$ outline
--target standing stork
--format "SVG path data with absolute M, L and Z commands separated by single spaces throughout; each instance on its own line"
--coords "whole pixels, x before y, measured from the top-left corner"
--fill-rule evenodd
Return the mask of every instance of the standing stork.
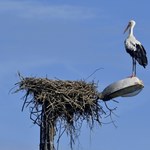
M 145 68 L 148 63 L 147 56 L 146 57 L 146 52 L 142 44 L 135 38 L 133 33 L 133 29 L 136 23 L 134 20 L 130 20 L 132 21 L 129 21 L 128 25 L 125 30 L 124 33 L 128 30 L 129 30 L 129 34 L 127 38 L 124 42 L 126 51 L 128 52 L 126 53 L 129 53 L 132 58 L 132 63 L 133 61 L 132 68 L 132 73 L 131 77 L 136 76 L 136 61 L 142 66 Z

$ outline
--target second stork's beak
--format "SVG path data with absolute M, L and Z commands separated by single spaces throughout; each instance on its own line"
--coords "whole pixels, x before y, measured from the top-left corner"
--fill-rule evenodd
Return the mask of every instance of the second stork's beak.
M 129 23 L 123 33 L 124 33 L 130 28 L 131 24 Z

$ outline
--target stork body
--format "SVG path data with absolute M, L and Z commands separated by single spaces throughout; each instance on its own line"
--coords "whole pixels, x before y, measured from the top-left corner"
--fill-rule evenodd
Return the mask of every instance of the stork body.
M 129 34 L 127 38 L 124 42 L 126 51 L 128 52 L 126 53 L 129 53 L 132 58 L 132 76 L 131 74 L 132 78 L 134 76 L 136 76 L 136 62 L 137 62 L 142 66 L 145 68 L 147 66 L 148 62 L 146 54 L 146 52 L 143 46 L 135 37 L 133 33 L 133 29 L 135 25 L 136 24 L 134 20 L 131 20 L 128 25 L 124 32 L 125 33 L 129 28 Z

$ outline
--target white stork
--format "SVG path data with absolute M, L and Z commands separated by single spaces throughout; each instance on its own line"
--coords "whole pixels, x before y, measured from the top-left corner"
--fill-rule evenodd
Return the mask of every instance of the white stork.
M 130 20 L 132 21 L 129 21 L 128 25 L 125 30 L 124 33 L 128 30 L 129 30 L 129 35 L 125 41 L 124 41 L 126 52 L 127 50 L 127 54 L 128 52 L 132 58 L 133 63 L 132 66 L 132 73 L 131 77 L 136 76 L 136 61 L 142 66 L 145 68 L 148 63 L 147 56 L 146 57 L 146 52 L 142 44 L 134 37 L 133 33 L 133 29 L 136 23 L 134 20 Z

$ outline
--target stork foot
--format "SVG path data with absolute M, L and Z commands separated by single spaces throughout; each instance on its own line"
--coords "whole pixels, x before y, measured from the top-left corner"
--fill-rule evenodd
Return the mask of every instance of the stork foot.
M 132 76 L 128 76 L 128 78 L 136 77 L 136 75 L 134 74 L 130 75 Z

